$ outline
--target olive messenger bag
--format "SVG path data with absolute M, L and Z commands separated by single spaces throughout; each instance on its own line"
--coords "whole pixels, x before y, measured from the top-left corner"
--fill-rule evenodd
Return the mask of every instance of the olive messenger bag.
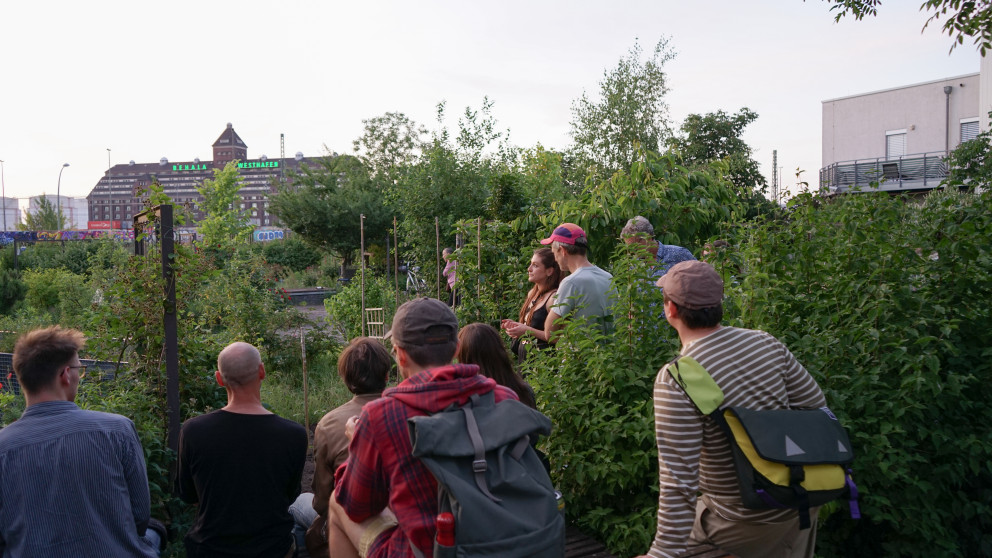
M 682 356 L 666 364 L 668 372 L 702 414 L 711 418 L 718 424 L 730 442 L 742 500 L 745 507 L 750 509 L 789 508 L 798 510 L 801 530 L 811 527 L 809 509 L 840 498 L 848 499 L 851 518 L 860 518 L 857 489 L 851 477 L 851 465 L 854 457 L 849 437 L 834 414 L 826 407 L 816 409 L 750 410 L 742 407 L 722 406 L 725 395 L 703 366 L 690 357 Z

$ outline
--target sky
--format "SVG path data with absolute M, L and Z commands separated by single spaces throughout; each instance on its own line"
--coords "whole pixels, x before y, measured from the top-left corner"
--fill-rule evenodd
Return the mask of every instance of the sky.
M 600 79 L 638 42 L 647 54 L 663 36 L 678 54 L 668 65 L 670 121 L 675 129 L 687 115 L 751 108 L 759 117 L 743 134 L 771 184 L 775 149 L 783 186 L 795 185 L 797 168 L 815 186 L 821 161 L 822 100 L 979 72 L 979 55 L 971 44 L 962 45 L 948 55 L 952 40 L 935 25 L 920 33 L 927 16 L 916 9 L 923 1 L 884 1 L 875 19 L 834 21 L 830 5 L 820 0 L 569 1 L 505 0 L 484 3 L 467 0 L 313 1 L 205 0 L 158 3 L 123 0 L 9 2 L 0 11 L 0 151 L 5 195 L 18 199 L 43 194 L 86 197 L 111 163 L 211 160 L 211 146 L 230 121 L 248 147 L 248 158 L 279 157 L 281 134 L 285 134 L 286 156 L 353 152 L 352 141 L 362 134 L 363 120 L 397 111 L 436 131 L 436 104 L 446 102 L 449 130 L 465 107 L 479 108 L 486 96 L 494 103 L 492 113 L 515 146 L 568 147 L 573 102 L 584 93 L 597 96 Z

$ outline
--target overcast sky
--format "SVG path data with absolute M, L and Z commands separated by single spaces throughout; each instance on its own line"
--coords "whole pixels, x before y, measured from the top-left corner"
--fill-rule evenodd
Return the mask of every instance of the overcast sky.
M 111 163 L 212 159 L 211 146 L 229 121 L 247 145 L 249 158 L 279 157 L 279 134 L 285 133 L 286 154 L 322 155 L 325 149 L 349 154 L 365 119 L 397 110 L 434 130 L 436 103 L 446 101 L 451 125 L 465 106 L 479 107 L 485 95 L 495 102 L 494 114 L 514 145 L 560 148 L 568 146 L 572 102 L 585 91 L 596 94 L 600 78 L 638 41 L 648 53 L 662 36 L 669 37 L 678 57 L 667 65 L 672 125 L 677 126 L 687 114 L 751 108 L 760 116 L 744 135 L 771 184 L 773 149 L 777 149 L 785 185 L 793 184 L 796 167 L 807 170 L 804 178 L 815 184 L 821 161 L 821 100 L 978 72 L 979 54 L 967 43 L 948 56 L 951 41 L 936 26 L 920 34 L 926 16 L 916 10 L 922 0 L 884 1 L 877 19 L 834 21 L 828 5 L 820 0 L 568 1 L 335 1 L 179 0 L 163 3 L 100 0 L 30 2 L 6 1 L 0 16 L 0 146 L 6 196 L 22 198 L 56 191 L 61 167 L 62 195 L 87 196 Z

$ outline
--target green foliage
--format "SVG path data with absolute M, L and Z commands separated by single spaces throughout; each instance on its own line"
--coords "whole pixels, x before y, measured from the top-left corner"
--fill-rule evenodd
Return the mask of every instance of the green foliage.
M 345 267 L 351 264 L 361 244 L 361 215 L 365 216 L 365 242 L 384 238 L 391 225 L 392 212 L 384 202 L 381 183 L 373 179 L 359 159 L 351 156 L 329 156 L 320 158 L 317 169 L 304 165 L 299 173 L 289 173 L 288 182 L 279 186 L 278 193 L 270 199 L 270 210 L 288 227 L 308 242 L 338 256 Z
M 454 225 L 458 220 L 475 218 L 485 214 L 485 205 L 490 196 L 493 180 L 501 168 L 508 164 L 512 156 L 502 139 L 502 134 L 496 131 L 496 123 L 491 114 L 492 102 L 485 98 L 482 107 L 476 111 L 468 107 L 459 119 L 459 131 L 455 141 L 450 140 L 448 130 L 442 128 L 425 148 L 423 156 L 396 185 L 391 194 L 395 206 L 403 216 L 401 233 L 409 252 L 403 259 L 411 260 L 422 267 L 421 276 L 425 278 L 435 278 L 438 272 L 438 256 L 435 222 L 440 232 L 441 247 L 454 245 Z M 503 212 L 503 201 L 498 194 L 492 201 L 501 200 L 492 207 L 499 212 Z M 445 108 L 443 103 L 438 106 L 438 122 L 443 122 Z M 507 199 L 510 212 L 515 202 Z M 496 154 L 491 154 L 494 142 Z
M 746 210 L 729 183 L 722 179 L 723 164 L 718 162 L 693 172 L 679 165 L 674 156 L 645 153 L 642 160 L 635 161 L 628 172 L 618 172 L 608 180 L 588 187 L 581 195 L 553 204 L 552 211 L 540 216 L 542 239 L 562 222 L 573 222 L 582 227 L 590 240 L 589 260 L 601 265 L 607 261 L 618 241 L 620 231 L 629 218 L 642 214 L 654 224 L 657 239 L 664 243 L 686 246 L 691 250 L 703 240 L 724 231 L 730 223 L 741 218 Z
M 10 269 L 0 269 L 0 314 L 7 314 L 11 312 L 17 303 L 24 299 L 27 292 L 27 286 L 21 279 L 20 274 Z
M 642 63 L 640 45 L 636 43 L 614 69 L 605 71 L 599 86 L 599 99 L 592 100 L 585 92 L 572 105 L 573 116 L 571 133 L 577 152 L 597 167 L 597 175 L 604 178 L 615 172 L 630 169 L 639 151 L 659 152 L 669 134 L 668 107 L 664 99 L 668 91 L 668 79 L 662 67 L 676 57 L 667 38 L 662 38 L 656 45 L 650 57 Z
M 929 16 L 923 27 L 924 31 L 931 23 L 936 23 L 945 17 L 941 30 L 952 38 L 951 52 L 958 45 L 963 43 L 966 37 L 971 38 L 983 57 L 987 50 L 992 48 L 992 5 L 986 0 L 926 0 L 920 7 L 920 12 L 926 12 Z M 867 16 L 876 16 L 881 0 L 825 0 L 836 4 L 830 8 L 836 11 L 835 21 L 839 21 L 844 16 L 850 14 L 858 21 Z
M 727 114 L 723 110 L 704 115 L 692 114 L 687 116 L 680 129 L 681 134 L 669 140 L 669 146 L 683 157 L 685 165 L 691 168 L 696 168 L 718 160 L 723 160 L 727 163 L 726 178 L 735 186 L 738 196 L 747 201 L 750 207 L 747 216 L 753 217 L 762 212 L 769 211 L 774 205 L 764 197 L 767 187 L 767 181 L 760 172 L 758 163 L 752 157 L 753 151 L 741 137 L 746 126 L 757 119 L 758 115 L 744 106 L 737 114 Z
M 312 343 L 307 343 L 307 370 L 308 376 L 306 410 L 303 395 L 302 361 L 298 358 L 286 363 L 287 367 L 273 369 L 262 384 L 262 402 L 271 410 L 280 416 L 304 424 L 308 421 L 310 425 L 316 424 L 324 414 L 350 400 L 352 395 L 337 374 L 337 357 L 341 348 L 339 344 L 329 350 L 317 351 Z M 296 340 L 296 348 L 299 353 L 299 340 Z
M 267 264 L 278 266 L 290 271 L 302 271 L 308 268 L 319 264 L 321 260 L 321 254 L 310 245 L 295 237 L 290 237 L 283 240 L 272 241 L 265 244 L 262 251 Z
M 336 294 L 324 300 L 324 305 L 327 312 L 327 322 L 338 337 L 345 342 L 362 335 L 362 327 L 364 318 L 362 314 L 362 288 L 360 272 Z M 385 278 L 367 274 L 365 281 L 365 308 L 385 308 L 385 322 L 389 324 L 396 306 L 396 299 L 394 285 Z
M 626 246 L 619 247 L 620 258 L 613 263 L 617 303 L 614 309 L 614 332 L 605 335 L 598 326 L 579 320 L 567 324 L 555 350 L 536 353 L 523 368 L 535 391 L 541 410 L 551 418 L 555 428 L 547 443 L 547 453 L 552 464 L 552 477 L 565 496 L 568 519 L 603 541 L 612 552 L 620 556 L 639 554 L 648 548 L 655 531 L 658 483 L 657 455 L 653 425 L 652 387 L 657 370 L 677 353 L 679 346 L 673 330 L 663 320 L 661 291 L 652 285 L 646 263 L 635 256 Z
M 384 184 L 393 184 L 405 170 L 414 164 L 427 143 L 425 139 L 427 132 L 426 128 L 398 112 L 388 112 L 381 116 L 370 119 L 363 120 L 363 135 L 353 142 L 354 150 L 371 175 L 383 179 Z
M 89 276 L 92 268 L 90 258 L 101 251 L 101 247 L 108 245 L 116 245 L 110 240 L 85 240 L 84 241 L 36 242 L 26 246 L 22 245 L 25 249 L 18 257 L 18 267 L 22 270 L 58 269 L 62 268 L 78 275 Z M 11 251 L 9 261 L 5 255 L 5 265 L 13 266 L 13 255 Z
M 34 231 L 59 231 L 65 229 L 67 222 L 68 222 L 63 212 L 44 195 L 38 197 L 38 208 L 33 212 L 26 211 L 24 217 L 24 222 L 17 224 L 17 230 Z
M 40 270 L 29 270 L 24 272 L 23 281 L 26 286 L 25 303 L 31 309 L 37 312 L 50 314 L 53 322 L 68 327 L 79 327 L 88 313 L 94 293 L 84 277 L 65 270 L 48 268 Z
M 526 278 L 526 270 L 536 245 L 526 241 L 521 242 L 521 237 L 536 239 L 538 234 L 532 231 L 521 234 L 522 227 L 517 222 L 509 224 L 498 221 L 485 221 L 480 228 L 477 220 L 458 222 L 458 230 L 465 242 L 464 247 L 455 251 L 453 257 L 458 263 L 455 288 L 460 294 L 460 303 L 455 309 L 461 324 L 481 322 L 497 327 L 502 318 L 517 319 L 519 310 L 531 285 Z
M 829 404 L 851 433 L 856 455 L 855 476 L 861 490 L 863 520 L 851 521 L 835 507 L 820 515 L 827 522 L 819 532 L 818 547 L 825 556 L 978 556 L 992 553 L 992 441 L 992 412 L 987 403 L 992 391 L 992 318 L 987 301 L 992 293 L 992 196 L 937 191 L 920 206 L 882 194 L 844 195 L 828 202 L 806 194 L 793 200 L 788 218 L 741 231 L 744 260 L 750 271 L 741 284 L 728 290 L 745 326 L 766 330 L 784 341 L 824 388 Z
M 948 175 L 942 184 L 946 186 L 975 188 L 979 187 L 988 189 L 992 184 L 992 131 L 985 131 L 973 139 L 962 143 L 950 153 L 948 164 Z
M 246 242 L 251 236 L 252 228 L 248 220 L 249 217 L 240 206 L 241 198 L 238 193 L 242 186 L 242 181 L 235 161 L 231 161 L 222 169 L 214 169 L 214 179 L 206 179 L 197 190 L 203 198 L 201 206 L 206 216 L 198 223 L 199 233 L 205 245 L 226 247 Z
M 3 428 L 18 419 L 23 412 L 25 402 L 23 397 L 8 391 L 0 390 L 0 428 Z M 0 384 L 6 384 L 8 378 L 0 378 Z

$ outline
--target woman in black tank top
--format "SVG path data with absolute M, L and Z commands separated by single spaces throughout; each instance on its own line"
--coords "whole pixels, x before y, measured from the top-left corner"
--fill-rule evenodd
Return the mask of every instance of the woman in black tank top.
M 513 340 L 511 351 L 522 361 L 525 357 L 528 346 L 534 346 L 540 349 L 548 346 L 545 323 L 556 292 L 563 275 L 550 248 L 542 248 L 535 251 L 527 270 L 528 280 L 534 285 L 530 290 L 521 308 L 517 322 L 507 319 L 501 320 L 501 327 Z

